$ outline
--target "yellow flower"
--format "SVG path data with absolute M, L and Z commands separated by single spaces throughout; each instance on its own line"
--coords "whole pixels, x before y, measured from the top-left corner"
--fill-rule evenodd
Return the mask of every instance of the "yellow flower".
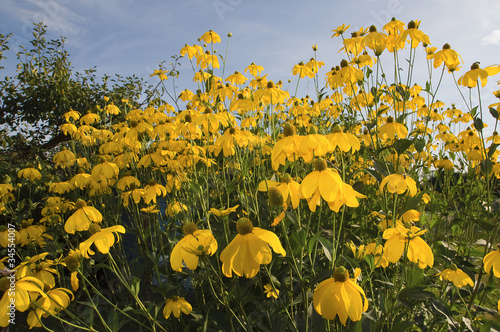
M 301 61 L 301 62 L 295 65 L 292 70 L 292 75 L 296 76 L 298 73 L 300 78 L 304 78 L 306 76 L 312 78 L 315 76 L 314 72 Z
M 115 105 L 112 103 L 105 107 L 106 114 L 110 115 L 117 115 L 121 112 L 119 108 Z
M 344 187 L 344 183 L 338 173 L 328 168 L 327 167 L 326 161 L 320 158 L 314 162 L 315 171 L 308 174 L 302 181 L 300 187 L 301 196 L 309 200 L 309 206 L 311 211 L 315 211 L 321 197 L 327 202 L 333 202 L 340 199 L 343 194 Z
M 107 254 L 115 242 L 115 237 L 114 233 L 120 233 L 125 233 L 125 229 L 122 225 L 117 225 L 102 229 L 98 224 L 92 224 L 89 228 L 89 232 L 91 233 L 91 237 L 83 242 L 80 243 L 79 248 L 80 252 L 84 255 L 85 258 L 90 258 L 89 254 L 94 256 L 95 252 L 89 248 L 93 243 L 99 251 L 104 254 Z M 117 241 L 119 241 L 118 234 L 117 234 Z
M 21 227 L 19 231 L 19 241 L 21 244 L 23 246 L 35 241 L 46 231 L 46 227 L 42 225 L 32 225 L 33 221 L 33 219 L 29 219 L 27 220 L 23 220 L 21 223 Z
M 65 193 L 67 193 L 71 190 L 71 186 L 69 182 L 67 181 L 63 182 L 58 182 L 52 183 L 49 187 L 49 192 L 53 192 L 58 194 L 61 195 Z
M 453 283 L 456 287 L 460 288 L 468 284 L 469 286 L 473 287 L 474 285 L 474 281 L 464 272 L 460 269 L 454 264 L 452 264 L 451 268 L 443 270 L 443 271 L 435 275 L 439 276 L 440 280 L 444 279 L 453 282 Z
M 256 65 L 256 64 L 252 62 L 247 68 L 244 69 L 245 73 L 248 71 L 251 75 L 255 77 L 255 76 L 260 75 L 261 71 L 262 73 L 263 68 L 262 66 Z
M 90 125 L 96 122 L 99 122 L 100 120 L 100 116 L 97 114 L 88 111 L 87 114 L 80 118 L 80 125 Z
M 159 77 L 161 81 L 169 79 L 168 78 L 168 76 L 166 75 L 168 72 L 169 71 L 159 69 L 155 69 L 153 73 L 149 75 L 149 77 L 156 76 L 158 76 Z
M 269 188 L 275 187 L 278 189 L 283 197 L 284 202 L 288 204 L 290 200 L 294 210 L 298 207 L 300 200 L 300 184 L 294 180 L 287 172 L 282 177 L 280 182 L 269 180 L 260 181 L 258 189 L 260 191 L 268 191 Z
M 186 315 L 190 314 L 192 310 L 192 306 L 182 297 L 174 296 L 166 301 L 165 308 L 164 306 L 163 313 L 165 319 L 168 319 L 172 313 L 173 313 L 176 318 L 180 318 L 180 314 L 181 310 Z
M 76 157 L 74 153 L 69 150 L 65 148 L 63 148 L 60 152 L 56 153 L 53 158 L 53 162 L 55 163 L 55 168 L 59 167 L 64 168 L 71 166 L 74 164 Z
M 264 285 L 264 293 L 267 294 L 267 298 L 273 297 L 276 299 L 278 298 L 279 294 L 279 290 L 274 288 L 271 284 L 268 284 Z
M 0 246 L 4 248 L 8 247 L 12 240 L 14 240 L 14 244 L 18 244 L 19 242 L 20 236 L 18 231 L 17 230 L 11 231 L 13 230 L 6 227 L 8 226 L 3 225 L 1 226 L 0 227 Z M 13 235 L 9 235 L 13 233 L 14 237 L 12 238 Z
M 42 327 L 42 326 L 40 321 L 43 315 L 44 319 L 50 315 L 57 315 L 61 311 L 68 307 L 70 303 L 74 298 L 74 297 L 71 291 L 65 288 L 58 288 L 47 291 L 46 296 L 47 297 L 43 297 L 36 301 L 36 309 L 32 310 L 28 315 L 27 321 L 30 327 L 30 329 L 34 327 Z
M 389 262 L 394 263 L 398 261 L 406 248 L 408 249 L 406 255 L 409 261 L 419 264 L 419 268 L 423 269 L 428 266 L 432 267 L 434 262 L 434 257 L 431 249 L 427 244 L 420 236 L 424 234 L 427 230 L 422 230 L 415 226 L 411 226 L 411 228 L 407 228 L 400 224 L 399 224 L 395 227 L 386 229 L 383 234 L 383 238 L 387 240 L 384 246 L 384 254 L 389 261 Z
M 191 60 L 194 56 L 199 55 L 203 53 L 203 50 L 201 46 L 197 45 L 190 46 L 186 44 L 185 45 L 180 51 L 181 56 L 184 56 L 187 52 L 189 60 L 190 58 Z
M 361 271 L 358 267 L 355 271 L 353 280 L 349 278 L 349 273 L 343 266 L 335 269 L 333 277 L 322 281 L 315 289 L 313 295 L 313 305 L 317 313 L 321 315 L 326 319 L 333 320 L 338 316 L 344 327 L 349 317 L 352 321 L 357 321 L 361 320 L 362 315 L 368 308 L 368 301 L 362 288 L 356 283 L 356 279 L 360 276 Z
M 377 242 L 371 242 L 366 246 L 365 251 L 365 255 L 369 255 L 369 254 L 374 256 L 375 266 L 376 267 L 381 267 L 385 268 L 389 265 L 389 261 L 387 259 L 383 254 L 383 246 L 380 244 L 375 243 Z
M 144 189 L 144 191 L 143 195 L 145 203 L 148 204 L 152 201 L 156 204 L 156 197 L 159 196 L 165 197 L 167 193 L 167 192 L 166 188 L 162 185 L 158 184 L 155 180 L 150 180 L 148 184 Z
M 118 176 L 119 172 L 119 169 L 117 165 L 113 163 L 104 161 L 103 159 L 103 161 L 94 167 L 93 168 L 91 172 L 92 177 L 96 180 L 100 179 L 101 175 L 102 176 L 107 179 L 110 179 Z
M 392 174 L 385 177 L 382 181 L 380 185 L 380 191 L 382 191 L 387 184 L 387 190 L 391 193 L 404 194 L 402 193 L 408 192 L 409 195 L 413 197 L 417 194 L 417 190 L 416 183 L 411 177 L 404 173 L 402 174 Z
M 238 85 L 245 84 L 245 83 L 248 79 L 242 75 L 242 74 L 237 71 L 235 71 L 235 73 L 227 77 L 225 81 L 228 81 L 236 85 Z
M 332 146 L 332 150 L 338 147 L 341 151 L 346 152 L 350 150 L 354 151 L 358 151 L 360 148 L 360 142 L 358 138 L 354 135 L 350 133 L 344 133 L 341 127 L 337 124 L 333 127 L 333 132 L 326 136 Z
M 221 38 L 220 37 L 217 33 L 212 30 L 210 30 L 206 32 L 199 38 L 204 41 L 208 44 L 213 43 L 219 43 L 221 42 Z
M 343 34 L 350 26 L 350 25 L 345 26 L 345 24 L 342 24 L 342 25 L 331 31 L 335 33 L 332 35 L 332 39 L 334 37 L 337 37 Z
M 68 122 L 71 120 L 69 119 L 75 120 L 75 121 L 80 119 L 80 113 L 71 109 L 62 116 L 64 117 L 66 122 Z
M 95 222 L 100 223 L 102 220 L 102 214 L 95 208 L 91 206 L 87 206 L 86 202 L 79 198 L 75 204 L 77 209 L 67 220 L 64 226 L 65 231 L 69 234 L 74 234 L 75 230 L 80 231 L 84 231 L 89 229 L 91 222 Z
M 0 326 L 4 327 L 8 325 L 10 316 L 8 313 L 9 308 L 9 304 L 14 303 L 17 310 L 23 312 L 28 309 L 32 301 L 35 301 L 40 294 L 44 298 L 48 296 L 43 292 L 44 284 L 42 281 L 34 277 L 26 277 L 19 280 L 15 281 L 15 292 L 6 291 L 0 301 Z
M 18 172 L 18 178 L 22 178 L 27 179 L 31 181 L 33 181 L 41 179 L 41 173 L 31 165 L 28 165 L 27 168 L 23 169 Z
M 481 86 L 483 87 L 487 84 L 487 80 L 488 76 L 492 76 L 500 72 L 500 66 L 496 65 L 489 66 L 483 69 L 479 68 L 479 62 L 476 62 L 471 66 L 471 70 L 467 72 L 462 76 L 458 80 L 458 84 L 467 87 L 471 88 L 475 87 L 479 79 L 481 82 Z
M 240 204 L 236 205 L 227 209 L 221 210 L 216 209 L 214 208 L 210 208 L 210 212 L 212 213 L 218 217 L 223 217 L 228 215 L 231 213 L 236 212 L 237 208 L 240 206 L 238 205 Z
M 386 123 L 379 128 L 379 132 L 382 137 L 382 139 L 388 139 L 392 140 L 396 138 L 396 134 L 399 139 L 404 138 L 408 135 L 408 131 L 406 127 L 402 124 L 396 122 L 395 123 L 393 118 L 392 117 L 388 117 L 386 121 L 388 121 Z
M 260 264 L 269 264 L 272 259 L 271 247 L 277 253 L 285 256 L 286 253 L 280 242 L 278 237 L 272 232 L 253 226 L 252 222 L 247 218 L 240 218 L 237 222 L 237 226 L 238 233 L 222 252 L 220 256 L 222 263 L 222 270 L 225 276 L 232 277 L 232 272 L 241 277 L 252 278 L 259 272 Z
M 449 70 L 451 69 L 456 70 L 459 66 L 463 61 L 460 55 L 455 51 L 451 49 L 449 44 L 444 44 L 442 50 L 435 53 L 428 55 L 426 59 L 430 59 L 434 60 L 433 64 L 434 68 L 438 68 L 443 62 Z
M 398 45 L 399 49 L 404 48 L 408 35 L 410 38 L 410 43 L 412 48 L 416 48 L 421 41 L 424 44 L 431 44 L 428 36 L 418 29 L 419 22 L 409 21 L 407 30 L 403 31 L 398 40 Z
M 494 273 L 495 277 L 500 278 L 500 249 L 498 249 L 487 254 L 483 259 L 484 267 L 484 269 L 489 275 L 492 269 L 493 271 L 493 275 Z
M 182 271 L 182 263 L 184 262 L 187 268 L 194 271 L 198 265 L 199 257 L 204 254 L 213 255 L 218 248 L 218 244 L 210 230 L 199 230 L 193 222 L 186 222 L 183 227 L 183 231 L 185 235 L 174 247 L 170 255 L 170 263 L 173 270 L 178 271 Z
M 170 217 L 172 217 L 184 211 L 188 211 L 188 209 L 186 205 L 180 202 L 176 201 L 169 203 L 166 209 L 165 210 L 166 215 Z
M 332 150 L 332 146 L 328 139 L 324 136 L 316 133 L 316 128 L 312 127 L 309 135 L 302 137 L 300 142 L 299 149 L 300 154 L 306 163 L 310 163 L 314 157 L 319 157 L 323 156 L 328 152 Z

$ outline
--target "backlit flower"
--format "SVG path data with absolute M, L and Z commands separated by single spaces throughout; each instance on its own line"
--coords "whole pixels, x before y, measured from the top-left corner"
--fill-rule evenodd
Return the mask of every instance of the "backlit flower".
M 28 165 L 27 167 L 23 169 L 18 172 L 18 178 L 23 178 L 28 180 L 33 181 L 41 179 L 41 173 L 31 165 Z
M 42 297 L 36 301 L 36 305 L 34 310 L 30 311 L 28 315 L 27 321 L 30 327 L 30 329 L 34 327 L 43 327 L 40 321 L 42 317 L 46 318 L 50 315 L 57 315 L 61 311 L 67 308 L 70 303 L 74 298 L 74 297 L 71 291 L 65 288 L 58 288 L 47 291 L 46 297 Z
M 237 222 L 237 226 L 238 233 L 222 252 L 220 256 L 222 263 L 222 270 L 225 276 L 232 277 L 232 272 L 241 277 L 251 278 L 255 276 L 258 272 L 261 264 L 269 264 L 272 259 L 272 253 L 271 249 L 285 257 L 286 253 L 280 242 L 278 237 L 272 232 L 253 226 L 252 222 L 246 218 L 240 218 Z
M 80 252 L 84 255 L 85 258 L 90 258 L 89 254 L 94 256 L 95 252 L 89 248 L 93 243 L 99 251 L 104 254 L 107 254 L 116 241 L 120 241 L 117 233 L 125 234 L 125 229 L 122 225 L 117 225 L 106 228 L 102 228 L 97 224 L 92 224 L 89 228 L 89 232 L 91 233 L 91 237 L 88 239 L 80 243 L 79 248 Z M 115 233 L 118 238 L 115 239 Z
M 220 37 L 217 33 L 212 30 L 210 30 L 206 32 L 199 38 L 204 41 L 208 44 L 213 43 L 219 43 L 221 42 L 221 38 Z
M 419 24 L 414 21 L 410 21 L 406 30 L 402 32 L 398 40 L 398 47 L 403 49 L 406 42 L 407 37 L 410 37 L 410 44 L 412 48 L 416 48 L 420 43 L 427 44 L 431 44 L 428 36 L 417 28 Z
M 292 179 L 292 177 L 287 173 L 282 176 L 281 182 L 269 180 L 260 181 L 258 189 L 260 191 L 268 191 L 269 188 L 275 187 L 279 190 L 282 196 L 285 203 L 289 204 L 290 201 L 294 210 L 298 207 L 300 200 L 300 184 Z
M 408 191 L 408 194 L 413 197 L 417 194 L 417 190 L 416 183 L 411 177 L 404 173 L 402 174 L 392 174 L 385 177 L 382 181 L 380 185 L 380 191 L 382 191 L 387 184 L 387 190 L 391 193 L 403 194 Z
M 448 269 L 446 269 L 435 275 L 439 276 L 440 280 L 447 280 L 453 282 L 453 283 L 456 287 L 460 288 L 468 284 L 468 285 L 472 287 L 474 286 L 474 282 L 465 272 L 460 269 L 454 264 Z
M 217 216 L 218 217 L 223 217 L 228 215 L 231 213 L 236 212 L 236 211 L 239 206 L 239 204 L 232 207 L 227 208 L 229 209 L 219 210 L 214 208 L 210 208 L 210 212 Z
M 368 301 L 362 288 L 356 283 L 356 279 L 360 276 L 361 271 L 358 267 L 355 271 L 353 280 L 349 278 L 349 273 L 343 266 L 335 269 L 333 277 L 322 281 L 315 289 L 313 295 L 313 305 L 317 313 L 329 320 L 334 320 L 338 314 L 341 323 L 345 326 L 348 318 L 353 321 L 357 321 L 361 320 L 362 315 L 368 308 Z
M 388 121 L 386 123 L 379 128 L 379 132 L 382 137 L 382 139 L 388 139 L 392 140 L 396 138 L 396 134 L 399 139 L 404 138 L 408 135 L 408 131 L 407 129 L 403 124 L 395 122 L 393 118 L 392 117 L 388 117 L 386 121 Z
M 55 163 L 55 168 L 59 167 L 64 168 L 71 166 L 74 164 L 76 157 L 74 153 L 69 150 L 65 148 L 62 149 L 62 150 L 55 154 L 53 158 L 53 162 Z
M 271 284 L 268 284 L 264 285 L 264 294 L 267 294 L 267 298 L 273 297 L 276 299 L 278 298 L 279 294 L 279 290 L 274 288 Z
M 494 273 L 495 277 L 500 278 L 500 249 L 492 251 L 485 256 L 484 255 L 483 261 L 484 265 L 484 269 L 489 275 L 491 272 L 492 269 L 493 271 L 493 275 Z
M 500 72 L 500 66 L 496 65 L 489 66 L 483 69 L 479 68 L 479 62 L 475 62 L 471 67 L 471 70 L 467 72 L 462 76 L 458 80 L 458 84 L 467 87 L 471 88 L 476 87 L 477 82 L 481 80 L 481 86 L 483 87 L 487 84 L 487 80 L 488 76 L 492 76 Z
M 406 256 L 412 262 L 418 264 L 419 268 L 423 269 L 428 266 L 432 267 L 434 262 L 434 257 L 431 249 L 425 241 L 420 236 L 424 234 L 427 230 L 423 230 L 415 226 L 407 228 L 400 224 L 395 227 L 386 229 L 383 234 L 383 238 L 387 240 L 384 246 L 384 254 L 391 263 L 395 263 L 399 260 L 406 249 L 407 249 Z
M 190 314 L 192 310 L 192 306 L 183 298 L 185 297 L 174 296 L 166 301 L 165 308 L 164 306 L 163 313 L 165 319 L 168 319 L 172 313 L 177 318 L 181 317 L 180 316 L 181 311 L 186 315 Z
M 218 244 L 210 230 L 199 230 L 193 222 L 186 222 L 183 227 L 183 231 L 185 235 L 174 247 L 170 255 L 170 263 L 173 270 L 178 271 L 182 271 L 182 263 L 184 263 L 188 269 L 195 270 L 198 265 L 199 257 L 204 254 L 213 255 L 218 248 Z
M 1 300 L 0 301 L 0 326 L 4 327 L 8 325 L 10 316 L 8 312 L 10 309 L 8 304 L 15 303 L 15 309 L 21 312 L 27 311 L 32 301 L 35 301 L 40 294 L 43 298 L 48 296 L 43 292 L 44 284 L 42 281 L 37 278 L 28 276 L 15 281 L 15 292 L 5 291 Z
M 74 234 L 76 229 L 78 231 L 83 231 L 87 230 L 90 226 L 91 222 L 98 223 L 102 222 L 102 214 L 95 208 L 91 206 L 87 206 L 86 202 L 81 199 L 77 199 L 76 206 L 77 210 L 68 218 L 64 226 L 65 231 L 69 234 Z
M 438 68 L 443 62 L 448 69 L 456 69 L 463 61 L 461 57 L 457 52 L 450 48 L 450 44 L 444 44 L 442 50 L 435 53 L 428 55 L 427 58 L 433 60 L 433 64 L 434 68 Z

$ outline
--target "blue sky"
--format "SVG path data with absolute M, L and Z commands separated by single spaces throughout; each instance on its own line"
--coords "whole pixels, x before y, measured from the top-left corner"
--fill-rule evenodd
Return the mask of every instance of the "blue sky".
M 406 23 L 415 19 L 421 20 L 420 29 L 429 35 L 432 45 L 439 49 L 447 42 L 465 59 L 460 76 L 476 61 L 480 61 L 482 67 L 500 63 L 500 21 L 498 17 L 500 2 L 494 1 L 442 0 L 438 1 L 422 0 L 346 0 L 332 1 L 322 0 L 300 1 L 271 0 L 267 1 L 233 0 L 135 1 L 129 0 L 0 0 L 0 33 L 14 33 L 11 43 L 12 51 L 6 54 L 9 59 L 2 64 L 7 68 L 0 75 L 11 74 L 14 69 L 16 45 L 27 45 L 31 37 L 32 23 L 42 21 L 47 25 L 50 38 L 67 37 L 67 49 L 75 70 L 80 71 L 97 66 L 99 73 L 129 75 L 133 74 L 147 79 L 160 61 L 168 61 L 187 43 L 193 45 L 205 31 L 213 28 L 224 40 L 217 46 L 218 52 L 224 55 L 227 43 L 226 34 L 231 32 L 233 36 L 230 41 L 226 76 L 237 70 L 241 71 L 252 62 L 263 66 L 269 78 L 275 81 L 293 79 L 290 90 L 294 91 L 296 78 L 291 76 L 292 66 L 301 61 L 307 62 L 313 55 L 311 45 L 318 44 L 318 60 L 326 62 L 325 71 L 339 63 L 343 56 L 337 52 L 342 47 L 340 38 L 331 39 L 331 30 L 344 23 L 352 25 L 349 32 L 374 24 L 380 29 L 392 16 Z M 195 88 L 191 81 L 193 72 L 187 59 L 181 59 L 181 76 L 177 81 L 180 88 Z M 444 89 L 440 99 L 449 104 L 462 102 L 454 87 Z M 494 82 L 500 80 L 500 75 L 490 80 L 485 92 L 485 104 L 497 102 L 488 92 L 500 89 Z M 312 83 L 305 80 L 300 84 L 302 93 L 314 94 Z M 450 75 L 445 75 L 444 84 L 450 87 L 454 83 Z M 319 82 L 324 83 L 322 74 Z

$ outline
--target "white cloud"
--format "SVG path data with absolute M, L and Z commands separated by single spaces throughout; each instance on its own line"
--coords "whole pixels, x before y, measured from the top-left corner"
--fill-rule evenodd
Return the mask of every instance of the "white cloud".
M 500 45 L 500 30 L 493 30 L 490 34 L 482 38 L 482 44 L 485 45 L 491 44 Z

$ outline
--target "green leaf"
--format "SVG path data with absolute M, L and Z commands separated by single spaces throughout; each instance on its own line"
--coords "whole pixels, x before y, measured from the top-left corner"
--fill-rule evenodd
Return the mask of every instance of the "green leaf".
M 401 215 L 408 211 L 412 209 L 416 209 L 421 201 L 424 193 L 422 192 L 419 193 L 413 197 L 409 198 L 403 207 L 399 212 L 399 215 Z
M 500 118 L 499 117 L 499 114 L 497 110 L 498 109 L 496 109 L 492 107 L 489 110 L 491 115 L 496 119 Z
M 333 245 L 330 241 L 322 237 L 319 237 L 318 239 L 321 244 L 326 257 L 329 261 L 332 261 Z
M 472 108 L 470 112 L 471 116 L 474 118 L 476 117 L 478 106 L 477 106 L 473 108 Z
M 474 126 L 476 130 L 481 131 L 483 130 L 483 121 L 479 118 L 475 117 L 474 120 Z
M 405 139 L 398 139 L 393 145 L 394 148 L 398 154 L 402 154 L 403 153 L 411 146 L 413 142 L 411 140 Z
M 134 295 L 139 296 L 140 288 L 141 279 L 135 276 L 130 287 L 131 289 L 131 291 Z
M 416 150 L 418 153 L 422 152 L 425 147 L 426 143 L 426 142 L 424 138 L 417 138 L 414 143 L 414 146 Z
M 117 312 L 115 310 L 111 310 L 108 315 L 107 320 L 107 324 L 111 329 L 111 330 L 115 332 L 119 330 L 120 326 L 118 325 L 120 325 Z

